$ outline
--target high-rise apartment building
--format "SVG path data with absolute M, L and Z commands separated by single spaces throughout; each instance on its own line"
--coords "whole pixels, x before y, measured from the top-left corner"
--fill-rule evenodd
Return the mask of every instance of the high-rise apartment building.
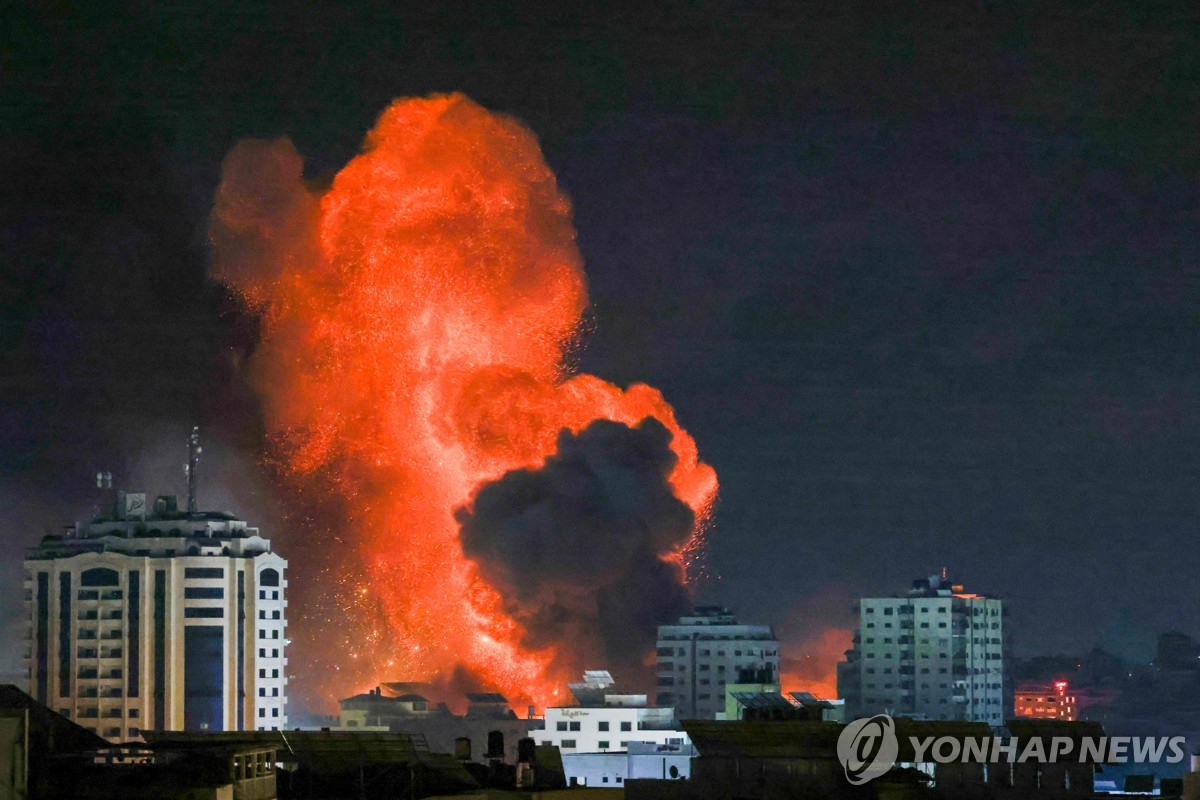
M 144 494 L 120 492 L 108 510 L 60 535 L 48 536 L 27 552 L 25 594 L 29 622 L 29 692 L 40 702 L 106 738 L 119 740 L 137 737 L 141 730 L 257 730 L 286 726 L 286 561 L 271 551 L 271 543 L 245 522 L 225 513 L 179 509 L 175 497 L 158 497 L 149 508 Z
M 1007 710 L 1004 691 L 1004 612 L 1002 599 L 965 592 L 962 585 L 948 583 L 944 575 L 916 581 L 907 596 L 864 598 L 859 603 L 859 625 L 852 648 L 838 670 L 839 695 L 846 700 L 847 718 L 881 713 L 931 720 L 965 720 L 1000 725 Z
M 741 624 L 728 609 L 717 607 L 698 607 L 692 615 L 682 617 L 677 624 L 659 626 L 656 656 L 657 690 L 656 701 L 658 706 L 674 706 L 679 719 L 714 719 L 726 710 L 726 685 L 743 683 L 770 684 L 777 680 L 779 669 L 779 645 L 771 626 Z

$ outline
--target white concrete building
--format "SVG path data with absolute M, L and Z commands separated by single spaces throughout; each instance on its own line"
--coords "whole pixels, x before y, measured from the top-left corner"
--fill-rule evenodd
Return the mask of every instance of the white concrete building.
M 564 756 L 574 753 L 625 753 L 634 742 L 658 745 L 690 745 L 687 734 L 673 728 L 674 709 L 648 707 L 646 694 L 622 694 L 615 690 L 611 676 L 605 671 L 588 671 L 583 683 L 569 685 L 579 704 L 565 707 L 549 707 L 545 710 L 544 729 L 530 732 L 539 745 L 557 746 Z
M 120 492 L 110 510 L 57 536 L 48 536 L 26 553 L 25 599 L 29 624 L 27 657 L 30 694 L 45 705 L 106 738 L 118 741 L 137 737 L 141 730 L 246 730 L 284 728 L 287 724 L 286 560 L 271 551 L 271 543 L 243 520 L 222 512 L 179 511 L 175 497 L 160 497 L 148 508 L 145 494 Z
M 838 669 L 839 694 L 846 700 L 846 718 L 882 713 L 931 720 L 960 720 L 1002 725 L 1005 712 L 1004 695 L 1004 612 L 1002 599 L 965 592 L 962 585 L 949 583 L 943 575 L 916 581 L 907 596 L 864 598 L 859 603 L 860 620 L 854 646 Z
M 563 753 L 562 757 L 565 774 L 569 785 L 608 788 L 623 787 L 625 781 L 631 778 L 674 780 L 684 780 L 690 777 L 691 760 L 697 755 L 694 745 L 661 745 L 631 742 L 626 753 Z
M 677 624 L 659 626 L 656 652 L 657 678 L 657 706 L 674 706 L 680 719 L 714 719 L 725 710 L 726 686 L 730 684 L 774 684 L 779 673 L 779 644 L 771 626 L 742 624 L 726 609 L 715 607 L 699 607 L 692 616 L 682 617 Z

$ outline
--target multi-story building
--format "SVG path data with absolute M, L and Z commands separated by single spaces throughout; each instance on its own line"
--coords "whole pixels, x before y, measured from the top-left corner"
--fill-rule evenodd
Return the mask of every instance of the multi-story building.
M 29 691 L 37 700 L 109 740 L 139 737 L 141 730 L 265 730 L 286 726 L 286 561 L 271 551 L 271 543 L 245 522 L 227 513 L 190 510 L 179 511 L 175 497 L 158 497 L 148 509 L 145 494 L 119 492 L 108 510 L 55 536 L 48 536 L 27 552 L 25 594 L 30 630 L 28 656 Z
M 859 625 L 852 648 L 838 670 L 839 695 L 846 700 L 848 718 L 880 713 L 931 720 L 962 720 L 1001 725 L 1008 704 L 1004 703 L 1004 612 L 1002 599 L 965 592 L 962 585 L 948 583 L 944 575 L 916 581 L 906 596 L 864 598 L 859 603 Z
M 578 704 L 571 706 L 545 708 L 544 729 L 529 733 L 541 745 L 557 746 L 564 755 L 571 753 L 613 753 L 626 752 L 631 744 L 636 742 L 660 745 L 690 745 L 687 734 L 674 728 L 674 710 L 669 707 L 648 707 L 646 694 L 626 694 L 617 690 L 608 671 L 586 671 L 583 682 L 568 685 Z
M 659 706 L 674 706 L 680 719 L 714 719 L 725 710 L 727 685 L 747 682 L 740 678 L 748 673 L 754 674 L 753 684 L 771 684 L 777 680 L 779 669 L 779 644 L 771 626 L 741 624 L 728 609 L 717 607 L 698 607 L 692 615 L 682 617 L 677 624 L 659 626 L 656 655 L 657 691 L 656 701 Z
M 1058 680 L 1050 684 L 1032 683 L 1021 683 L 1014 692 L 1014 717 L 1054 719 L 1073 721 L 1077 720 L 1077 703 L 1075 694 L 1069 690 L 1068 681 Z

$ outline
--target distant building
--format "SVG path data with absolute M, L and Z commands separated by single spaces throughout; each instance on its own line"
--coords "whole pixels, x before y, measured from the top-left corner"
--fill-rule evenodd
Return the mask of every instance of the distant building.
M 626 694 L 617 690 L 609 673 L 605 671 L 588 671 L 583 682 L 569 685 L 578 705 L 545 708 L 544 729 L 530 733 L 539 745 L 559 747 L 565 758 L 570 753 L 625 753 L 634 742 L 658 745 L 688 745 L 687 735 L 673 727 L 674 711 L 671 707 L 649 707 L 645 694 Z
M 428 684 L 406 683 L 384 683 L 368 692 L 343 699 L 337 725 L 331 727 L 338 731 L 399 733 L 422 738 L 434 752 L 453 752 L 465 741 L 468 749 L 476 756 L 482 756 L 488 748 L 498 744 L 506 760 L 514 762 L 518 759 L 518 741 L 530 735 L 531 729 L 541 727 L 541 719 L 519 718 L 512 711 L 503 695 L 492 693 L 469 693 L 464 696 L 468 703 L 465 714 L 454 714 L 444 702 L 436 702 L 412 690 L 419 689 L 435 696 L 447 696 L 448 692 Z
M 693 615 L 682 617 L 678 624 L 659 626 L 656 656 L 657 706 L 674 706 L 680 719 L 715 719 L 726 707 L 726 689 L 729 684 L 746 683 L 777 685 L 779 670 L 779 644 L 771 626 L 741 624 L 728 609 L 716 607 L 699 607 Z M 754 677 L 742 680 L 748 673 Z
M 271 551 L 271 543 L 246 522 L 226 513 L 179 510 L 175 496 L 159 497 L 148 505 L 146 494 L 119 492 L 108 510 L 58 536 L 47 536 L 26 554 L 25 600 L 31 635 L 27 652 L 29 690 L 35 699 L 104 738 L 120 740 L 138 737 L 143 729 L 211 731 L 285 728 L 287 721 L 285 560 Z
M 1002 599 L 965 592 L 963 586 L 946 582 L 944 575 L 916 581 L 907 596 L 864 598 L 859 603 L 859 625 L 852 648 L 838 670 L 838 694 L 845 699 L 847 718 L 883 713 L 919 719 L 975 721 L 1000 726 L 1007 708 L 1004 698 L 1004 612 Z
M 1055 719 L 1069 721 L 1076 721 L 1078 714 L 1076 695 L 1069 690 L 1068 682 L 1060 680 L 1049 684 L 1023 683 L 1017 686 L 1014 695 L 1014 716 L 1024 718 Z

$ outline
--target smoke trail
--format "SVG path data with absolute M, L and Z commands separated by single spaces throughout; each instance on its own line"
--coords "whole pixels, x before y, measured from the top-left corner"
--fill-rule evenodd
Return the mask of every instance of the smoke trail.
M 304 185 L 301 158 L 287 141 L 240 143 L 226 159 L 211 221 L 215 274 L 264 311 L 263 337 L 248 366 L 262 403 L 276 463 L 294 493 L 306 498 L 308 525 L 331 542 L 322 555 L 334 560 L 311 593 L 319 597 L 294 632 L 305 673 L 322 675 L 321 687 L 300 687 L 330 698 L 388 676 L 422 681 L 460 665 L 513 698 L 547 699 L 554 683 L 579 666 L 566 645 L 533 637 L 507 613 L 499 591 L 463 555 L 453 510 L 469 502 L 476 488 L 515 469 L 539 467 L 554 450 L 560 429 L 579 431 L 598 418 L 633 424 L 651 416 L 670 431 L 675 463 L 668 477 L 673 491 L 702 522 L 716 493 L 716 478 L 660 393 L 644 384 L 621 389 L 592 376 L 568 374 L 563 364 L 588 301 L 569 208 L 531 133 L 515 120 L 488 112 L 459 94 L 393 103 L 368 135 L 363 154 L 344 167 L 324 194 Z M 674 555 L 681 560 L 698 542 L 699 523 Z

